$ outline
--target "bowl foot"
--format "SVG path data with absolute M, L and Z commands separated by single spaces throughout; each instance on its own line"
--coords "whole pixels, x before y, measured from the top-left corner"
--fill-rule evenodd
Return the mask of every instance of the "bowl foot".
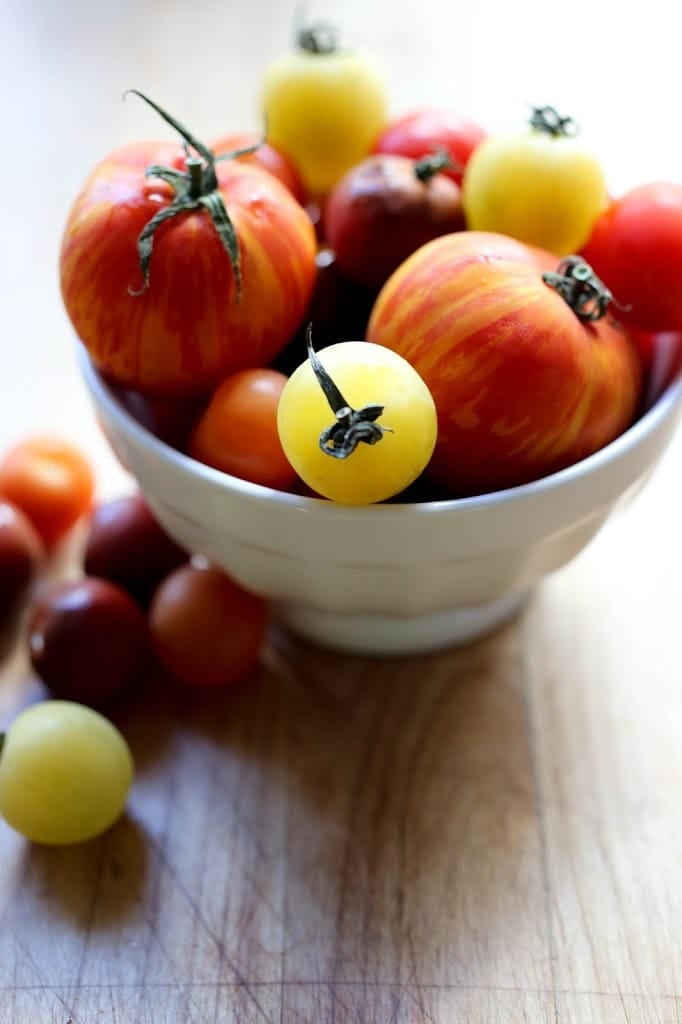
M 495 602 L 476 606 L 462 606 L 423 615 L 405 616 L 371 613 L 349 613 L 326 610 L 302 604 L 283 602 L 275 604 L 274 613 L 277 620 L 297 635 L 318 645 L 344 652 L 380 656 L 411 655 L 435 652 L 443 649 L 460 647 L 487 636 L 520 612 L 530 596 L 530 588 L 504 596 Z

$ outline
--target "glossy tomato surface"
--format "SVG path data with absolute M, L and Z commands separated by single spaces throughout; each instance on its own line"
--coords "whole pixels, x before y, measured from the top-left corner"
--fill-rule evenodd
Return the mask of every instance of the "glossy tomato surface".
M 416 368 L 433 394 L 439 418 L 438 441 L 428 472 L 452 497 L 482 493 L 525 483 L 578 460 L 614 438 L 631 424 L 638 402 L 641 375 L 640 362 L 630 338 L 607 318 L 584 324 L 555 290 L 543 281 L 542 272 L 555 268 L 555 258 L 507 237 L 487 233 L 463 232 L 430 242 L 405 262 L 387 282 L 374 307 L 368 330 L 368 339 L 398 351 Z
M 380 134 L 374 146 L 374 152 L 398 154 L 418 160 L 428 153 L 441 149 L 448 153 L 455 165 L 452 169 L 444 171 L 451 179 L 461 186 L 464 169 L 475 148 L 486 136 L 484 129 L 473 121 L 450 111 L 437 109 L 423 109 L 408 113 L 390 122 Z
M 286 187 L 259 167 L 236 161 L 216 164 L 220 192 L 237 236 L 241 268 L 241 299 L 230 259 L 206 208 L 189 210 L 162 222 L 154 235 L 148 285 L 145 289 L 137 252 L 137 239 L 150 220 L 170 205 L 173 191 L 163 179 L 145 176 L 145 168 L 153 163 L 181 170 L 186 167 L 183 148 L 169 144 L 137 143 L 118 149 L 94 169 L 70 213 L 63 237 L 60 260 L 62 296 L 72 323 L 99 370 L 124 387 L 167 397 L 196 394 L 216 386 L 225 375 L 238 369 L 267 363 L 287 342 L 305 311 L 314 283 L 316 241 L 311 220 Z
M 583 255 L 612 291 L 620 306 L 618 315 L 623 322 L 646 332 L 682 331 L 682 184 L 661 182 L 639 186 L 612 202 L 596 223 L 590 238 L 583 250 Z

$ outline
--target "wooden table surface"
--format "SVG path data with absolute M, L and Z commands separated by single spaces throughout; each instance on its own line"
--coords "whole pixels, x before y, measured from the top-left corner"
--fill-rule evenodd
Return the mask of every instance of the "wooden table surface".
M 63 851 L 31 846 L 0 824 L 0 1020 L 5 1024 L 423 1024 L 678 1024 L 682 1018 L 682 559 L 678 436 L 646 490 L 568 567 L 545 582 L 520 620 L 484 643 L 429 658 L 375 661 L 316 650 L 284 635 L 273 635 L 255 684 L 207 705 L 149 697 L 120 708 L 116 718 L 133 747 L 138 773 L 126 817 L 101 840 Z M 37 428 L 60 431 L 84 446 L 96 464 L 100 495 L 118 494 L 131 486 L 100 435 L 77 375 L 70 331 L 59 298 L 56 267 L 60 235 L 68 207 L 91 164 L 124 140 L 167 133 L 136 100 L 120 101 L 126 87 L 144 89 L 203 135 L 257 125 L 257 86 L 266 63 L 288 45 L 293 3 L 269 0 L 198 2 L 0 0 L 0 72 L 3 88 L 0 447 Z M 434 0 L 420 12 L 409 0 L 313 5 L 313 11 L 335 15 L 351 40 L 375 51 L 384 64 L 396 112 L 422 103 L 445 103 L 493 123 L 516 123 L 529 101 L 551 102 L 573 113 L 602 153 L 615 190 L 660 176 L 681 180 L 675 6 L 649 0 L 650 22 L 618 5 L 576 3 L 573 16 L 538 3 L 456 5 Z M 0 725 L 39 691 L 19 649 L 0 664 Z

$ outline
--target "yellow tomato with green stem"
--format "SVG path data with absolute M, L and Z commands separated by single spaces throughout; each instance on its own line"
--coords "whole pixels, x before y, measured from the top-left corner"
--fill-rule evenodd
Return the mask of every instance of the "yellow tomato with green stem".
M 504 234 L 557 255 L 564 256 L 577 252 L 587 240 L 598 217 L 608 203 L 606 181 L 600 161 L 580 143 L 576 124 L 571 118 L 560 116 L 552 106 L 534 109 L 526 132 L 491 134 L 476 147 L 466 166 L 463 179 L 462 201 L 468 229 Z
M 282 391 L 278 408 L 278 432 L 285 454 L 304 483 L 323 497 L 345 504 L 367 504 L 382 501 L 401 492 L 417 479 L 427 465 L 435 446 L 437 431 L 436 409 L 430 392 L 420 376 L 403 357 L 388 349 L 365 341 L 347 341 L 328 346 L 319 357 L 313 349 L 308 328 L 308 359 L 295 370 Z
M 296 48 L 272 64 L 265 73 L 262 102 L 268 142 L 286 155 L 295 167 L 311 196 L 324 196 L 349 169 L 369 154 L 387 119 L 387 97 L 381 75 L 366 55 L 339 47 L 336 31 L 329 25 L 314 25 L 298 29 Z

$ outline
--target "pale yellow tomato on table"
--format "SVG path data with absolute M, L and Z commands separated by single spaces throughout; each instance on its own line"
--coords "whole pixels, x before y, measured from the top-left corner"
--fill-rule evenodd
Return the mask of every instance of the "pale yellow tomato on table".
M 96 837 L 110 827 L 123 812 L 134 771 L 132 756 L 123 737 L 113 724 L 101 714 L 78 703 L 56 700 L 49 700 L 31 706 L 19 714 L 5 734 L 0 751 L 0 813 L 11 826 L 30 840 L 49 845 L 68 845 Z
M 281 395 L 278 411 L 278 430 L 284 451 L 301 479 L 315 492 L 334 501 L 349 504 L 366 504 L 381 501 L 398 494 L 416 480 L 427 464 L 435 446 L 437 423 L 435 406 L 429 390 L 415 370 L 400 356 L 386 348 L 363 341 L 347 341 L 330 346 L 319 353 L 319 360 L 346 402 L 349 414 L 367 407 L 381 407 L 380 413 L 364 425 L 370 441 L 360 441 L 346 457 L 339 457 L 329 450 L 335 448 L 332 440 L 325 447 L 321 440 L 338 422 L 309 359 L 294 371 Z

